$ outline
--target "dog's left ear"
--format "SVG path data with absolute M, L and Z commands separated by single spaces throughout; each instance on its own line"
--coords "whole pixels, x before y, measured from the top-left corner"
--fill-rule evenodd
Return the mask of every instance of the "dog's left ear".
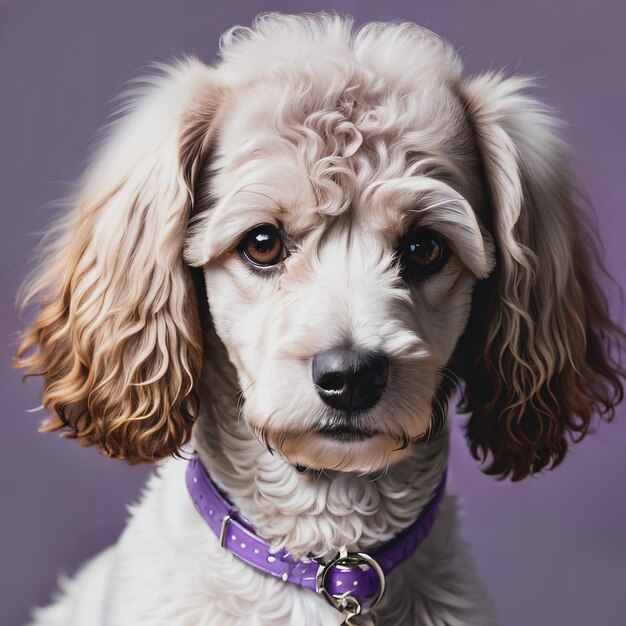
M 191 274 L 182 257 L 196 177 L 209 147 L 224 94 L 213 69 L 193 59 L 168 67 L 144 83 L 113 125 L 107 138 L 81 182 L 57 236 L 24 292 L 23 302 L 36 302 L 41 310 L 24 334 L 17 355 L 17 365 L 44 379 L 43 404 L 52 414 L 43 424 L 43 430 L 62 430 L 85 445 L 96 445 L 111 456 L 133 462 L 152 461 L 174 453 L 189 439 L 196 406 L 197 381 L 202 367 L 203 342 Z
M 471 318 L 457 349 L 457 371 L 466 383 L 461 408 L 471 413 L 466 431 L 474 458 L 488 460 L 487 473 L 518 480 L 545 467 L 560 464 L 568 448 L 568 438 L 576 442 L 588 432 L 595 413 L 611 419 L 615 405 L 623 399 L 621 380 L 625 373 L 616 359 L 625 334 L 609 319 L 607 303 L 594 276 L 594 266 L 603 269 L 596 250 L 594 235 L 575 204 L 566 148 L 554 133 L 555 123 L 546 108 L 525 93 L 531 81 L 521 78 L 503 79 L 500 75 L 489 74 L 462 82 L 458 89 L 481 154 L 490 199 L 492 230 L 496 244 L 497 266 L 490 278 L 477 284 Z

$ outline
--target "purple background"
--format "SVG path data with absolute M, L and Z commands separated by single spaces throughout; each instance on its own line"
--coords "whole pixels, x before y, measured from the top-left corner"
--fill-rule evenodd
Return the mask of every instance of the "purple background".
M 608 267 L 622 285 L 626 284 L 625 213 L 626 82 L 624 78 L 626 5 L 622 0 L 472 0 L 273 2 L 233 0 L 221 3 L 193 0 L 19 1 L 0 3 L 0 204 L 2 215 L 0 258 L 2 357 L 0 440 L 0 623 L 8 626 L 24 622 L 28 607 L 46 601 L 60 572 L 70 573 L 85 559 L 114 540 L 124 524 L 125 504 L 136 498 L 149 468 L 130 468 L 55 436 L 36 433 L 40 415 L 25 413 L 40 403 L 40 382 L 20 383 L 20 376 L 9 365 L 19 323 L 12 303 L 36 241 L 53 211 L 45 206 L 65 193 L 65 183 L 76 179 L 95 133 L 106 119 L 113 94 L 151 60 L 165 60 L 185 51 L 211 61 L 221 32 L 236 23 L 248 24 L 257 12 L 272 10 L 294 11 L 327 9 L 352 13 L 359 23 L 376 19 L 408 19 L 426 26 L 455 43 L 471 72 L 501 67 L 541 77 L 541 97 L 555 107 L 569 123 L 564 132 L 576 152 L 575 168 L 596 209 Z M 597 433 L 578 445 L 558 471 L 514 485 L 483 476 L 469 457 L 455 417 L 450 490 L 461 494 L 464 531 L 480 572 L 495 600 L 502 624 L 509 626 L 546 625 L 580 626 L 624 624 L 624 596 L 626 581 L 626 428 L 623 408 L 612 425 L 601 424 Z

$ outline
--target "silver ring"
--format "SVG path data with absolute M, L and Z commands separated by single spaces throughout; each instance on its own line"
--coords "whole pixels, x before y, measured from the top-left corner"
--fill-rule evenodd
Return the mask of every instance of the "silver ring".
M 330 604 L 339 611 L 343 612 L 345 608 L 345 602 L 341 602 L 349 594 L 345 593 L 339 596 L 332 595 L 326 588 L 326 579 L 329 571 L 336 565 L 344 565 L 348 567 L 365 563 L 371 567 L 377 575 L 379 583 L 379 590 L 372 603 L 368 608 L 373 608 L 379 603 L 383 596 L 385 591 L 385 576 L 382 569 L 375 559 L 365 553 L 349 553 L 342 555 L 340 554 L 326 564 L 320 563 L 316 576 L 316 592 L 325 597 Z M 350 600 L 356 600 L 351 595 Z

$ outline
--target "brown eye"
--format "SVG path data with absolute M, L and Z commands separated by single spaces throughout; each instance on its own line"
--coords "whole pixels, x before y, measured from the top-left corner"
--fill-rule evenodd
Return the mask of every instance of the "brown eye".
M 264 267 L 268 267 L 273 266 L 281 262 L 287 255 L 285 245 L 282 237 L 279 231 L 275 226 L 268 224 L 264 224 L 254 228 L 245 235 L 238 247 L 245 259 L 255 266 Z
M 443 267 L 449 258 L 449 249 L 440 235 L 434 231 L 426 229 L 417 228 L 406 235 L 400 242 L 397 250 L 402 269 L 403 277 L 414 280 L 435 273 Z

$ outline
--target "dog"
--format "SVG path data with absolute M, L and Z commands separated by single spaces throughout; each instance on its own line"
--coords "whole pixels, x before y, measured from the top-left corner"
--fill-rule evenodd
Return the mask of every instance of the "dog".
M 134 86 L 78 186 L 41 265 L 24 289 L 23 303 L 40 307 L 18 348 L 17 364 L 44 378 L 45 431 L 57 431 L 129 463 L 160 462 L 120 539 L 65 582 L 54 604 L 34 611 L 33 625 L 251 625 L 410 624 L 436 626 L 495 624 L 491 603 L 459 534 L 455 500 L 443 495 L 448 457 L 447 400 L 459 385 L 469 447 L 488 474 L 516 481 L 562 463 L 570 441 L 583 438 L 597 414 L 609 420 L 623 395 L 619 348 L 625 335 L 611 319 L 595 273 L 602 270 L 593 230 L 575 202 L 575 189 L 554 115 L 528 93 L 533 81 L 494 72 L 468 78 L 453 47 L 429 31 L 409 23 L 373 23 L 356 29 L 350 18 L 331 14 L 295 15 L 266 14 L 223 35 L 217 65 L 186 58 L 164 67 Z M 373 588 L 369 596 L 356 589 L 364 581 Z M 311 576 L 294 584 L 297 568 Z M 350 589 L 334 589 L 350 579 Z

